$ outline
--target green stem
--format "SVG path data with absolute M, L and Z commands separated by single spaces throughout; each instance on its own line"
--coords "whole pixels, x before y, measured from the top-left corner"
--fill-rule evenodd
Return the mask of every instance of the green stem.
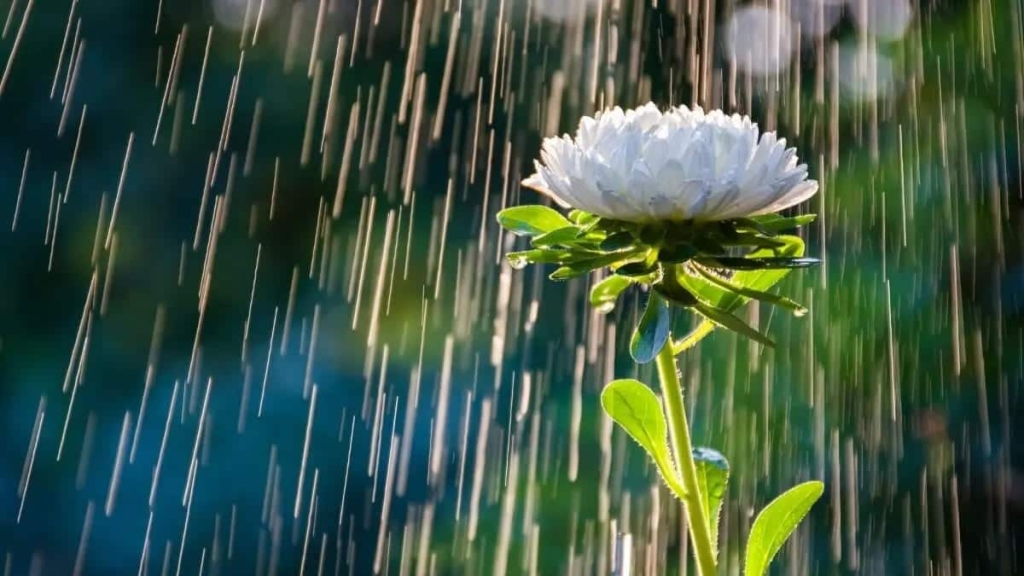
M 682 483 L 685 491 L 681 496 L 687 516 L 687 523 L 696 558 L 700 576 L 716 576 L 716 559 L 714 543 L 711 538 L 710 523 L 704 506 L 695 464 L 686 413 L 683 404 L 683 395 L 671 339 L 658 355 L 656 361 L 669 423 L 671 444 L 674 458 L 680 471 Z

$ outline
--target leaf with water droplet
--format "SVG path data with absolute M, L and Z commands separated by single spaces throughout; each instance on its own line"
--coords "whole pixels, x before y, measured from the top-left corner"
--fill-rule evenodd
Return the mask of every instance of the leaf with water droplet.
M 719 452 L 710 448 L 699 447 L 692 451 L 696 466 L 697 478 L 703 503 L 710 526 L 712 542 L 717 556 L 719 538 L 718 540 L 721 511 L 728 483 L 730 471 L 727 459 Z
M 572 258 L 572 253 L 562 250 L 534 249 L 530 250 L 515 252 L 511 252 L 506 255 L 506 259 L 513 268 L 518 269 L 522 269 L 528 264 L 541 264 L 562 263 Z
M 669 338 L 670 332 L 670 321 L 668 308 L 666 302 L 655 293 L 651 293 L 644 312 L 632 336 L 630 344 L 630 353 L 634 360 L 641 365 L 651 362 L 664 347 Z
M 744 574 L 748 576 L 763 576 L 767 571 L 769 565 L 782 546 L 823 493 L 824 485 L 819 481 L 812 481 L 795 486 L 772 501 L 759 513 L 751 529 L 747 545 Z
M 602 280 L 593 286 L 590 292 L 590 303 L 596 308 L 599 313 L 605 314 L 611 312 L 614 308 L 616 302 L 622 292 L 634 282 L 628 277 L 613 275 Z
M 614 380 L 606 386 L 601 395 L 601 403 L 605 413 L 639 444 L 653 460 L 666 483 L 680 499 L 684 493 L 677 473 L 672 463 L 667 438 L 667 426 L 661 403 L 653 391 L 641 382 L 631 379 Z
M 535 236 L 573 225 L 562 214 L 550 208 L 540 205 L 525 205 L 505 209 L 497 214 L 497 220 L 501 226 L 517 235 Z

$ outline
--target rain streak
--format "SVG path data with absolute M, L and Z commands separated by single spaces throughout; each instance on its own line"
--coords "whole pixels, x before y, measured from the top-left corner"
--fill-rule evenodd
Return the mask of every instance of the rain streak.
M 0 575 L 157 575 L 646 576 L 696 573 L 678 502 L 639 449 L 599 408 L 599 390 L 615 377 L 654 382 L 653 365 L 635 366 L 627 349 L 645 297 L 631 292 L 609 315 L 587 304 L 599 275 L 552 283 L 544 266 L 522 267 L 504 256 L 528 244 L 499 228 L 494 216 L 505 207 L 548 201 L 519 183 L 533 172 L 543 138 L 574 131 L 580 117 L 614 106 L 699 106 L 744 114 L 796 145 L 822 191 L 801 209 L 820 216 L 800 233 L 822 266 L 787 278 L 784 290 L 811 310 L 802 320 L 751 305 L 739 312 L 752 327 L 772 328 L 774 351 L 721 330 L 679 359 L 694 440 L 728 453 L 733 473 L 720 527 L 720 574 L 738 576 L 755 511 L 797 481 L 823 479 L 826 494 L 781 553 L 773 575 L 1013 575 L 1024 571 L 1024 451 L 1014 441 L 1024 417 L 1024 218 L 1024 6 L 1011 0 L 0 0 L 0 435 Z M 671 321 L 682 332 L 698 320 L 680 312 Z

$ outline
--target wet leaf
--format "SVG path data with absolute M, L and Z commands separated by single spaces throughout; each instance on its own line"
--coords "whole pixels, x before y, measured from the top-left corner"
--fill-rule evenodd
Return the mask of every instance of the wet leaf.
M 715 547 L 715 554 L 717 555 L 719 536 L 719 530 L 721 511 L 728 483 L 730 471 L 727 459 L 719 452 L 713 449 L 700 447 L 693 450 L 693 455 L 696 466 L 697 478 L 707 518 L 710 524 L 712 542 Z
M 691 307 L 707 319 L 716 324 L 760 343 L 769 347 L 774 348 L 775 344 L 768 336 L 758 331 L 731 313 L 699 301 Z
M 692 267 L 707 280 L 711 283 L 725 290 L 736 293 L 750 299 L 754 299 L 789 309 L 798 317 L 804 316 L 808 310 L 803 306 L 793 300 L 783 296 L 740 285 L 718 276 L 698 266 Z
M 497 220 L 501 226 L 517 235 L 523 235 L 536 236 L 572 225 L 573 224 L 558 212 L 550 208 L 540 205 L 526 205 L 508 208 L 498 213 Z
M 707 257 L 703 256 L 695 259 L 698 263 L 711 267 L 740 270 L 782 269 L 807 268 L 820 264 L 820 260 L 815 258 L 753 257 Z
M 581 210 L 573 209 L 568 213 L 568 219 L 573 223 L 581 226 L 595 222 L 600 218 L 593 214 Z
M 736 272 L 729 280 L 735 284 L 760 291 L 766 292 L 786 277 L 791 269 L 762 269 L 764 270 L 742 271 Z M 719 289 L 703 279 L 703 284 L 709 286 L 706 294 L 712 294 L 711 289 L 716 290 L 711 297 L 701 294 L 702 299 L 719 309 L 732 312 L 748 302 L 750 298 L 737 293 Z M 797 236 L 780 236 L 779 239 L 786 242 L 786 247 L 775 250 L 769 249 L 761 249 L 751 252 L 750 256 L 757 257 L 777 255 L 792 257 L 801 257 L 804 253 L 804 242 Z M 673 345 L 673 352 L 677 354 L 694 345 L 712 332 L 716 324 L 706 319 L 685 337 Z
M 595 270 L 629 261 L 638 255 L 634 252 L 616 252 L 618 253 L 607 254 L 590 257 L 586 255 L 567 264 L 558 269 L 549 276 L 552 280 L 565 280 L 584 275 Z
M 819 481 L 811 481 L 794 487 L 781 495 L 767 505 L 759 514 L 752 527 L 747 545 L 744 575 L 749 576 L 762 576 L 767 573 L 768 566 L 785 542 L 823 493 L 824 485 Z
M 548 247 L 562 245 L 571 245 L 580 242 L 579 234 L 580 230 L 577 226 L 566 226 L 537 236 L 532 239 L 531 244 L 536 247 Z
M 801 215 L 793 217 L 784 217 L 777 214 L 766 214 L 747 218 L 742 218 L 734 221 L 737 226 L 743 228 L 750 228 L 766 234 L 775 234 L 795 229 L 813 222 L 817 219 L 817 215 L 813 214 Z
M 562 250 L 533 249 L 530 250 L 507 253 L 506 257 L 513 268 L 520 269 L 524 268 L 528 264 L 539 264 L 562 263 L 572 259 L 572 253 Z
M 774 238 L 774 234 L 770 236 L 754 232 L 744 232 L 732 230 L 725 236 L 724 243 L 729 246 L 741 247 L 746 246 L 750 246 L 760 248 L 780 248 L 786 246 L 785 242 Z
M 663 348 L 668 340 L 670 333 L 669 311 L 665 301 L 656 294 L 652 293 L 649 298 L 643 315 L 631 338 L 630 347 L 631 356 L 638 364 L 645 364 L 651 362 Z
M 593 286 L 590 293 L 590 303 L 596 308 L 599 313 L 607 313 L 613 310 L 616 302 L 622 292 L 632 284 L 634 281 L 626 277 L 616 275 L 612 275 L 604 279 Z
M 684 492 L 670 457 L 670 450 L 667 438 L 667 426 L 661 404 L 654 392 L 641 382 L 631 379 L 614 380 L 606 386 L 601 395 L 601 403 L 605 413 L 639 444 L 653 460 L 666 483 L 680 498 Z

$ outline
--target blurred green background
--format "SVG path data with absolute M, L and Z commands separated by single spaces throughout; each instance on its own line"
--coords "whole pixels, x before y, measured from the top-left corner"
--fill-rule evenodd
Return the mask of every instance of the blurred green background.
M 694 105 L 743 112 L 796 145 L 823 191 L 799 211 L 821 214 L 804 233 L 822 268 L 791 275 L 779 290 L 811 306 L 802 320 L 752 309 L 746 318 L 771 332 L 779 348 L 765 351 L 723 332 L 680 359 L 697 442 L 725 452 L 734 469 L 724 517 L 723 574 L 739 574 L 741 551 L 755 510 L 793 483 L 821 477 L 827 493 L 774 568 L 778 574 L 1014 574 L 1020 571 L 1024 500 L 1017 418 L 1023 413 L 1021 116 L 1024 111 L 1024 26 L 1018 0 L 795 0 L 767 2 L 684 0 L 372 0 L 52 1 L 0 0 L 0 68 L 0 378 L 1 409 L 0 544 L 4 574 L 313 574 L 611 574 L 616 534 L 631 534 L 636 574 L 681 573 L 684 553 L 677 509 L 636 447 L 599 415 L 598 392 L 613 377 L 655 378 L 623 353 L 643 295 L 633 294 L 608 318 L 586 308 L 587 281 L 552 284 L 541 269 L 510 270 L 498 256 L 515 244 L 498 231 L 492 216 L 503 206 L 538 200 L 517 183 L 531 172 L 542 138 L 574 129 L 579 117 L 610 105 Z

